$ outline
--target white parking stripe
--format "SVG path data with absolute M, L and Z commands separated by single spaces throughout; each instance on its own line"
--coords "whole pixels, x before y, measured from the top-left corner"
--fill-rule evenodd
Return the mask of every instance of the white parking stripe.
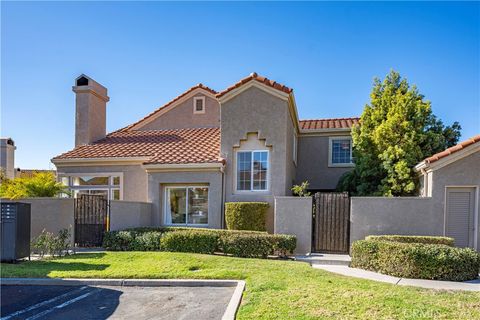
M 54 302 L 69 296 L 83 290 L 87 288 L 87 286 L 84 286 L 76 290 L 67 292 L 67 293 L 61 295 L 45 301 L 39 303 L 31 306 L 27 308 L 17 311 L 4 317 L 0 318 L 0 320 L 7 320 L 25 313 Z
M 97 291 L 97 289 L 95 289 L 75 298 L 65 302 L 61 304 L 46 310 L 33 316 L 26 319 L 27 320 L 32 320 L 37 319 L 46 315 L 56 310 L 56 309 L 60 309 L 87 297 L 91 295 Z

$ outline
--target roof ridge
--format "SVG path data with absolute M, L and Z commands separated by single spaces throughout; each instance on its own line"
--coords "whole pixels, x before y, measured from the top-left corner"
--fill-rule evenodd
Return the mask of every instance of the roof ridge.
M 293 92 L 293 89 L 286 86 L 275 81 L 259 75 L 255 72 L 252 72 L 250 75 L 240 80 L 236 83 L 230 86 L 216 94 L 216 97 L 219 98 L 223 96 L 229 92 L 243 85 L 244 84 L 254 80 L 269 86 L 273 88 L 284 92 L 289 94 Z
M 162 110 L 171 105 L 191 92 L 199 88 L 208 91 L 214 95 L 218 92 L 206 86 L 201 83 L 198 84 L 190 88 L 163 105 L 159 107 L 158 108 L 141 119 L 125 127 L 118 130 L 116 131 L 126 131 L 140 123 L 145 120 L 151 117 Z

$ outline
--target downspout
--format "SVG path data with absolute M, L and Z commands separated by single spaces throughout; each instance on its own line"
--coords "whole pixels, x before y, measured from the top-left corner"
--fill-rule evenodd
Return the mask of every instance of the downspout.
M 224 211 L 225 205 L 224 206 L 225 196 L 225 162 L 223 162 L 223 164 L 221 168 L 220 169 L 221 175 L 222 173 L 222 184 L 221 203 L 221 229 L 225 229 L 225 215 Z

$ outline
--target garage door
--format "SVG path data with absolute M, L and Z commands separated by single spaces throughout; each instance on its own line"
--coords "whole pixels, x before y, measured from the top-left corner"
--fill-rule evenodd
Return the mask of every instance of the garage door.
M 446 236 L 454 238 L 456 246 L 461 247 L 474 247 L 474 234 L 475 228 L 474 224 L 475 220 L 474 214 L 475 204 L 475 188 L 467 187 L 447 187 L 446 208 Z

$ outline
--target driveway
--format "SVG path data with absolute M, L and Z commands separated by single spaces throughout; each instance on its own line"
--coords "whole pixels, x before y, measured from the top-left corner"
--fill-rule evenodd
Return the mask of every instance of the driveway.
M 1 320 L 14 319 L 130 319 L 221 319 L 225 311 L 235 289 L 234 287 L 135 287 L 113 286 L 74 286 L 36 285 L 32 286 L 24 285 L 1 286 Z

